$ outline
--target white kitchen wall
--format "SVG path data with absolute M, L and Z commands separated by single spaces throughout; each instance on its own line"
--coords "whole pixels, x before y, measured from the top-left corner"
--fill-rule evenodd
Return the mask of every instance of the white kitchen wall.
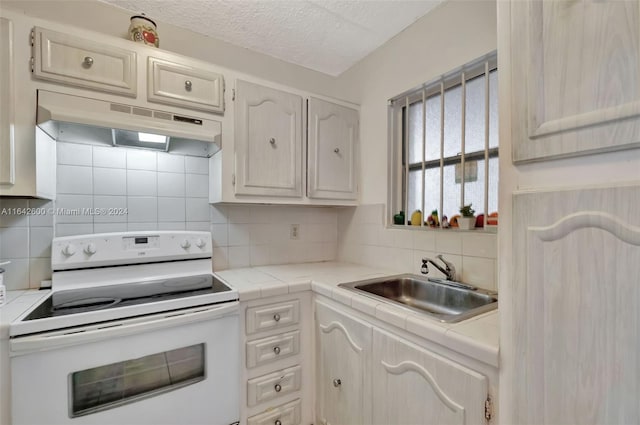
M 343 95 L 360 105 L 360 122 L 361 160 L 360 173 L 361 203 L 366 204 L 387 203 L 387 166 L 388 160 L 387 137 L 388 133 L 387 118 L 387 100 L 397 95 L 438 77 L 449 71 L 496 49 L 497 45 L 496 18 L 496 0 L 475 0 L 471 1 L 445 1 L 337 78 L 336 83 Z
M 421 258 L 427 257 L 435 260 L 435 256 L 440 254 L 455 265 L 459 280 L 490 290 L 496 290 L 497 248 L 495 234 L 486 233 L 482 230 L 462 231 L 455 229 L 426 229 L 422 230 L 414 229 L 385 228 L 384 223 L 384 204 L 376 204 L 342 209 L 338 214 L 338 227 L 339 243 L 338 260 L 391 269 L 401 273 L 413 273 L 420 274 Z M 429 266 L 429 276 L 443 277 L 442 273 L 433 266 Z
M 262 265 L 336 260 L 338 244 L 338 209 L 323 207 L 263 205 L 213 205 L 211 211 L 211 228 L 214 246 L 214 270 Z M 291 239 L 291 225 L 299 225 L 298 239 Z

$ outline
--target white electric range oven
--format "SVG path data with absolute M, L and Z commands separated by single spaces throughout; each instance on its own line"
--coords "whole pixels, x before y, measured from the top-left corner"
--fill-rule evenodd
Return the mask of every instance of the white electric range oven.
M 239 417 L 239 393 L 240 389 L 238 293 L 212 275 L 211 235 L 207 232 L 157 232 L 97 234 L 56 238 L 52 247 L 52 294 L 10 325 L 12 422 L 16 424 L 216 424 L 224 425 L 236 423 Z

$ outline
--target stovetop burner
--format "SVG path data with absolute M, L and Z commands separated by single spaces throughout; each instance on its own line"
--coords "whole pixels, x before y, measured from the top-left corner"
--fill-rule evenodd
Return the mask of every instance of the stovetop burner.
M 210 274 L 166 279 L 96 287 L 57 291 L 52 294 L 27 316 L 24 321 L 63 316 L 68 315 L 149 303 L 202 295 L 231 291 L 229 287 Z

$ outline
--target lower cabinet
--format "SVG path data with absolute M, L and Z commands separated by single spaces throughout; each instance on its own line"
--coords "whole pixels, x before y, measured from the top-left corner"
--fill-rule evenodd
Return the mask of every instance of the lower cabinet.
M 315 303 L 316 325 L 316 411 L 318 423 L 329 425 L 378 424 L 412 425 L 425 424 L 486 424 L 485 407 L 489 392 L 488 377 L 447 358 L 426 349 L 357 317 L 346 307 L 338 307 L 317 299 Z
M 316 301 L 317 374 L 316 379 L 317 415 L 320 423 L 328 425 L 350 424 L 371 424 L 371 376 L 370 369 L 371 361 L 372 329 L 370 325 L 340 313 L 322 302 Z
M 373 338 L 372 386 L 373 390 L 373 424 L 485 424 L 485 402 L 488 392 L 488 382 L 485 376 L 388 333 L 374 329 Z
M 242 350 L 245 366 L 242 371 L 243 391 L 241 399 L 240 423 L 252 425 L 297 425 L 312 423 L 313 400 L 312 367 L 312 345 L 311 316 L 298 313 L 311 310 L 310 292 L 259 299 L 241 303 L 244 332 Z

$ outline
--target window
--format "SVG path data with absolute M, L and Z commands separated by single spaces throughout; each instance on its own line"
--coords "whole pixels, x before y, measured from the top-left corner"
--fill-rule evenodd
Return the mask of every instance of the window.
M 405 211 L 405 224 L 410 223 L 412 212 L 419 210 L 423 212 L 421 226 L 428 226 L 427 219 L 433 211 L 437 211 L 440 224 L 443 216 L 451 218 L 459 214 L 460 206 L 471 204 L 477 215 L 498 212 L 498 148 L 497 59 L 496 52 L 476 60 L 429 83 L 391 99 L 389 103 L 390 155 L 392 159 L 390 201 L 392 217 L 400 211 Z

